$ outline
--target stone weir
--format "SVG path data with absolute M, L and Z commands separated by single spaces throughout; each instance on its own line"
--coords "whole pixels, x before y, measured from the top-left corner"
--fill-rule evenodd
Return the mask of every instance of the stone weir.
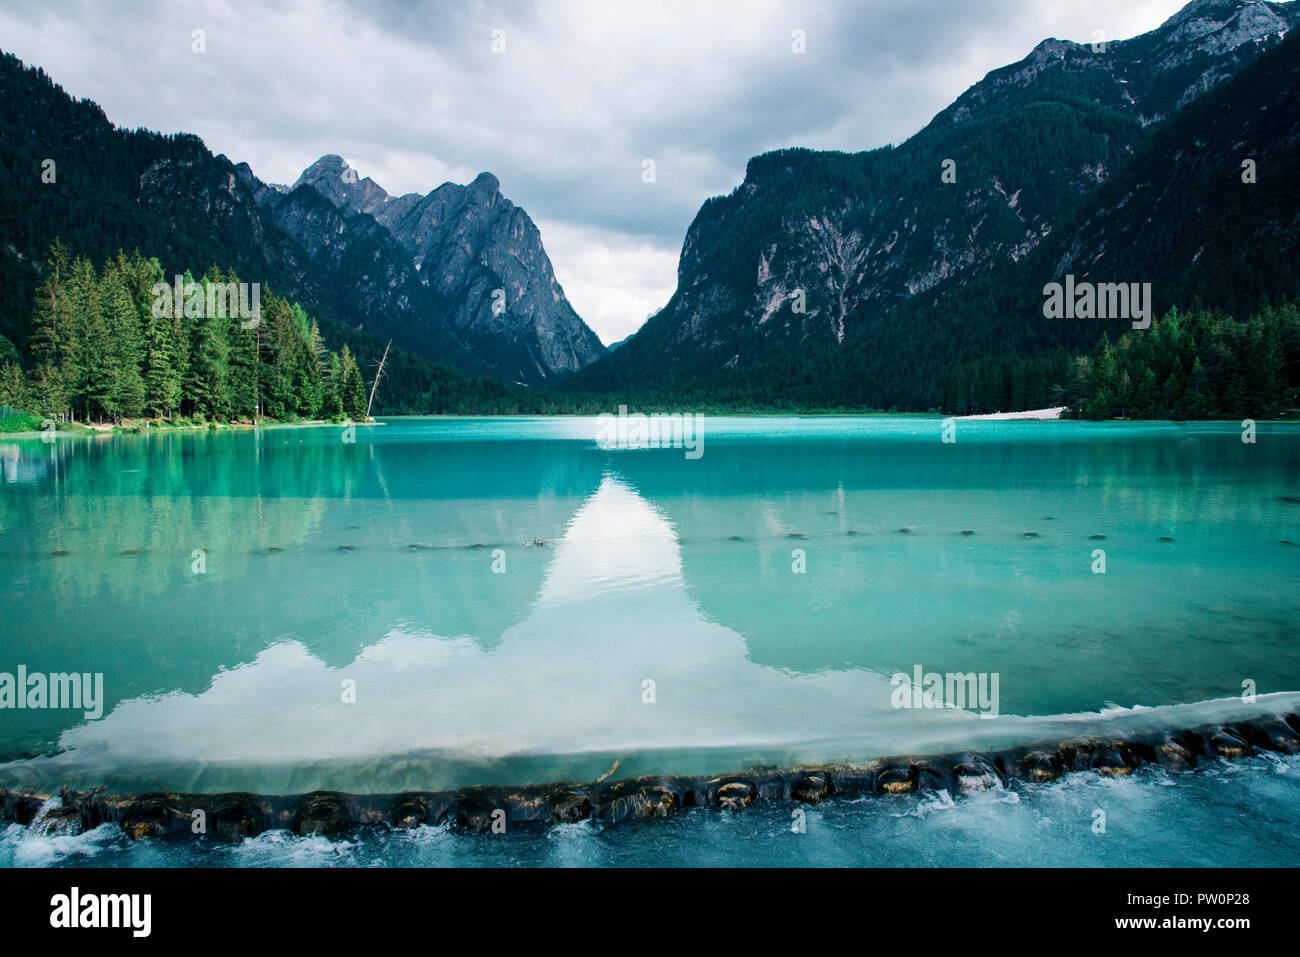
M 1070 739 L 983 753 L 960 752 L 938 756 L 880 758 L 867 763 L 754 769 L 745 772 L 703 776 L 650 776 L 585 783 L 561 783 L 515 787 L 469 787 L 457 791 L 364 795 L 325 791 L 278 797 L 247 793 L 189 794 L 163 792 L 111 795 L 100 789 L 43 794 L 14 788 L 0 791 L 0 818 L 49 834 L 73 834 L 114 821 L 133 839 L 202 834 L 234 842 L 274 828 L 305 835 L 341 836 L 367 824 L 403 828 L 441 824 L 469 832 L 498 832 L 594 819 L 607 823 L 666 817 L 686 808 L 701 807 L 738 811 L 756 802 L 796 802 L 816 804 L 829 799 L 944 791 L 956 797 L 1018 782 L 1042 785 L 1074 771 L 1124 776 L 1145 765 L 1157 765 L 1169 771 L 1188 771 L 1202 761 L 1245 757 L 1261 751 L 1300 755 L 1300 713 L 1280 712 L 1241 722 L 1200 726 L 1175 733 Z

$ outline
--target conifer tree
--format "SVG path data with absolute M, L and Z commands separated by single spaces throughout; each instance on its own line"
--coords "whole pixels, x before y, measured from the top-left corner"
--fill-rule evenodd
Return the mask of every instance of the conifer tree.
M 331 353 L 329 357 L 326 375 L 323 383 L 323 398 L 321 415 L 327 419 L 336 420 L 343 416 L 342 392 L 343 370 L 340 358 L 337 353 Z
M 144 411 L 146 392 L 141 366 L 145 350 L 137 308 L 129 292 L 129 282 L 120 260 L 109 264 L 101 283 L 99 298 L 105 341 L 106 362 L 95 377 L 102 410 L 116 420 L 126 417 L 139 417 Z
M 359 368 L 346 343 L 340 353 L 340 361 L 342 372 L 341 400 L 344 414 L 354 421 L 363 421 L 366 413 L 366 398 L 364 385 Z

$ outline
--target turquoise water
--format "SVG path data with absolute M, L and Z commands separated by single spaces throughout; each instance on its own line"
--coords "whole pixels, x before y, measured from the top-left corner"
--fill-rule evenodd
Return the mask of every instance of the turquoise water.
M 1255 444 L 1243 443 L 1238 425 L 962 421 L 948 444 L 939 418 L 706 418 L 700 458 L 678 449 L 600 449 L 595 419 L 408 419 L 360 428 L 302 427 L 222 434 L 167 433 L 0 441 L 0 573 L 6 581 L 1 672 L 103 672 L 103 718 L 68 710 L 0 710 L 0 786 L 300 792 L 320 788 L 365 792 L 597 778 L 618 760 L 621 774 L 689 772 L 1002 746 L 1112 726 L 1176 726 L 1250 713 L 1242 688 L 1266 694 L 1300 691 L 1300 545 L 1300 449 L 1300 427 L 1261 423 Z M 996 838 L 1059 863 L 1197 863 L 1196 826 L 1227 802 L 1253 823 L 1238 847 L 1240 863 L 1277 862 L 1277 838 L 1300 819 L 1294 761 L 1264 759 L 1191 775 L 1044 786 L 954 807 L 838 805 L 814 811 L 827 826 L 795 850 L 780 841 L 788 809 L 753 809 L 731 819 L 696 811 L 660 826 L 573 829 L 496 844 L 439 831 L 413 838 L 367 838 L 319 851 L 343 862 L 706 863 L 752 854 L 754 863 L 881 863 L 879 843 L 899 848 L 899 863 L 927 863 L 948 842 L 955 863 L 975 863 Z M 997 675 L 997 708 L 894 708 L 892 674 L 925 671 Z M 1113 786 L 1115 798 L 1159 816 L 1166 843 L 1134 833 L 1105 851 L 1073 834 L 1080 789 Z M 243 849 L 126 850 L 101 832 L 63 840 L 109 864 L 149 854 L 227 856 L 230 863 L 319 862 L 313 841 L 266 834 Z M 54 849 L 10 833 L 0 843 L 0 863 L 31 863 Z

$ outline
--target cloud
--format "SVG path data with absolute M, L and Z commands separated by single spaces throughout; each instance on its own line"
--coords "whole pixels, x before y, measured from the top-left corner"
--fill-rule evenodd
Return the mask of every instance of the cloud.
M 653 4 L 562 0 L 509 3 L 298 2 L 150 2 L 49 4 L 42 0 L 11 0 L 0 14 L 4 49 L 43 67 L 72 94 L 94 98 L 118 125 L 196 132 L 215 151 L 248 162 L 263 180 L 288 183 L 324 152 L 340 153 L 392 193 L 427 191 L 445 181 L 467 182 L 484 169 L 497 174 L 504 194 L 540 222 L 556 273 L 577 309 L 606 341 L 623 337 L 671 295 L 681 239 L 703 200 L 737 186 L 749 156 L 792 145 L 855 151 L 903 140 L 988 71 L 1019 59 L 1048 35 L 1087 41 L 1100 28 L 1113 40 L 1152 29 L 1180 7 L 1178 0 L 1102 0 L 1085 6 L 1066 0 L 880 0 L 869 5 L 775 0 L 662 0 Z M 657 164 L 654 184 L 641 182 L 643 160 Z M 205 30 L 206 53 L 192 52 L 194 30 Z M 793 53 L 793 31 L 803 31 L 806 53 Z

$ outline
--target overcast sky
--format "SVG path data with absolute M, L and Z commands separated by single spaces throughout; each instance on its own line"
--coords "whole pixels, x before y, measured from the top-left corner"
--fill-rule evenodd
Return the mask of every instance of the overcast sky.
M 247 163 L 267 182 L 292 183 L 306 166 L 324 153 L 339 153 L 391 193 L 426 192 L 445 181 L 467 182 L 484 169 L 499 176 L 503 193 L 537 221 L 557 276 L 576 310 L 606 343 L 630 334 L 672 295 L 681 240 L 702 201 L 739 185 L 749 156 L 786 145 L 857 151 L 904 140 L 986 72 L 1021 58 L 1047 36 L 1090 42 L 1096 29 L 1117 40 L 1151 30 L 1182 6 L 1181 0 L 893 0 L 788 3 L 777 0 L 597 0 L 433 3 L 373 2 L 62 2 L 58 0 L 7 0 L 0 12 L 0 48 L 44 69 L 72 95 L 92 98 L 120 126 L 195 132 L 215 151 Z M 207 52 L 194 53 L 192 34 L 204 30 Z M 642 182 L 645 159 L 655 162 L 655 183 Z M 806 53 L 794 53 L 795 31 L 802 31 Z

